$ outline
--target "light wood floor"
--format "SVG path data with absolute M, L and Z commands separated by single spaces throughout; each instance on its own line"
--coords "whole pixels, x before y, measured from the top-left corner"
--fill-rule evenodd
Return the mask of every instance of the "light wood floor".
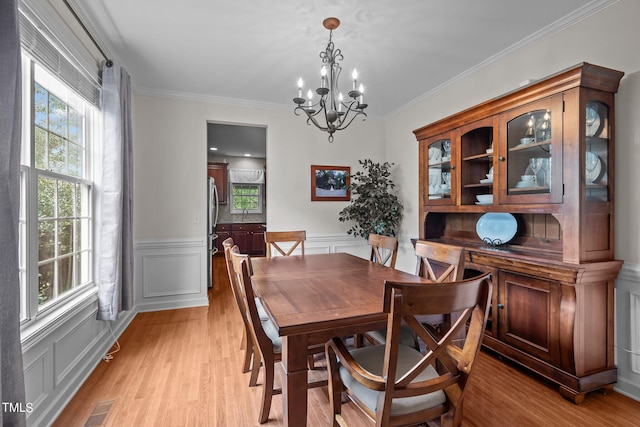
M 210 294 L 210 306 L 206 307 L 138 314 L 120 338 L 121 350 L 109 364 L 102 361 L 53 425 L 62 427 L 89 426 L 212 426 L 231 427 L 256 426 L 261 392 L 261 387 L 248 387 L 249 374 L 240 373 L 240 355 L 241 319 L 233 304 L 222 257 L 216 259 L 216 285 Z M 597 392 L 588 394 L 582 405 L 575 405 L 563 399 L 557 391 L 557 387 L 525 372 L 482 351 L 465 397 L 464 426 L 637 426 L 640 419 L 640 403 L 617 393 L 606 395 Z M 309 427 L 327 425 L 328 402 L 325 388 L 309 390 Z M 350 427 L 371 426 L 371 422 L 349 404 L 343 406 L 343 415 Z M 274 396 L 268 426 L 282 426 L 282 395 Z M 318 360 L 318 374 L 323 374 L 323 360 Z

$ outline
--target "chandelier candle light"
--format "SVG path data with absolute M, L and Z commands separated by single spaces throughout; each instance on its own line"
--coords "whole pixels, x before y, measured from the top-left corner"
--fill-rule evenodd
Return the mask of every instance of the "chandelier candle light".
M 292 100 L 297 105 L 294 110 L 295 115 L 300 115 L 300 110 L 306 114 L 308 124 L 312 123 L 321 130 L 329 133 L 328 142 L 333 142 L 333 135 L 335 131 L 347 128 L 358 115 L 363 115 L 363 120 L 367 116 L 364 110 L 368 105 L 364 103 L 364 88 L 362 84 L 358 84 L 358 75 L 355 68 L 351 76 L 353 80 L 352 89 L 347 95 L 352 99 L 345 103 L 342 93 L 338 89 L 338 80 L 342 69 L 338 62 L 344 59 L 340 49 L 335 49 L 332 40 L 332 31 L 339 27 L 340 21 L 336 18 L 331 17 L 323 20 L 323 26 L 330 31 L 329 41 L 324 52 L 319 53 L 323 63 L 320 73 L 321 77 L 320 87 L 315 90 L 319 98 L 315 104 L 313 100 L 313 92 L 308 90 L 306 99 L 302 97 L 303 85 L 303 79 L 298 79 L 298 96 Z

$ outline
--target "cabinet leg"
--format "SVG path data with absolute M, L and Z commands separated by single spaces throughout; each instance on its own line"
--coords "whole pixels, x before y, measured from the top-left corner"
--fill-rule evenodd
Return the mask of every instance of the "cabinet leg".
M 613 384 L 609 384 L 604 386 L 600 389 L 601 393 L 606 395 L 609 394 L 613 393 L 614 389 L 614 388 Z
M 585 397 L 585 393 L 578 393 L 574 391 L 563 386 L 559 386 L 559 393 L 566 399 L 577 405 L 583 403 Z

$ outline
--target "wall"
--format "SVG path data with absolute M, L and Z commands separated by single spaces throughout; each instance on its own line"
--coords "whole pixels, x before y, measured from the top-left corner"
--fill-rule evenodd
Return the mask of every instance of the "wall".
M 640 295 L 640 230 L 637 226 L 637 213 L 640 209 L 640 195 L 635 186 L 640 180 L 640 120 L 640 76 L 640 56 L 636 54 L 640 31 L 636 21 L 640 13 L 640 3 L 632 0 L 622 0 L 576 23 L 533 44 L 508 53 L 457 78 L 448 85 L 426 95 L 387 118 L 385 128 L 386 160 L 404 165 L 398 180 L 405 207 L 405 218 L 402 235 L 417 237 L 418 233 L 417 143 L 412 131 L 437 120 L 517 88 L 521 82 L 531 79 L 539 79 L 581 62 L 589 62 L 625 72 L 616 100 L 616 178 L 615 211 L 616 227 L 615 236 L 617 257 L 625 262 L 616 285 L 616 338 L 619 378 L 616 389 L 640 400 L 640 362 L 632 366 L 632 355 L 623 349 L 631 349 L 640 353 L 640 326 L 640 313 L 632 317 L 636 295 Z M 405 244 L 404 260 L 408 249 Z

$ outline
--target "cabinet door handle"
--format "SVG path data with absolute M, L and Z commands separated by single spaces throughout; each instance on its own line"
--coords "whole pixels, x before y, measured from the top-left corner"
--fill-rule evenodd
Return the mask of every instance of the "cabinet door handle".
M 504 305 L 503 304 L 499 304 L 497 305 L 498 309 L 504 309 Z
M 501 156 L 499 156 L 498 159 L 500 161 L 505 161 L 505 157 Z

